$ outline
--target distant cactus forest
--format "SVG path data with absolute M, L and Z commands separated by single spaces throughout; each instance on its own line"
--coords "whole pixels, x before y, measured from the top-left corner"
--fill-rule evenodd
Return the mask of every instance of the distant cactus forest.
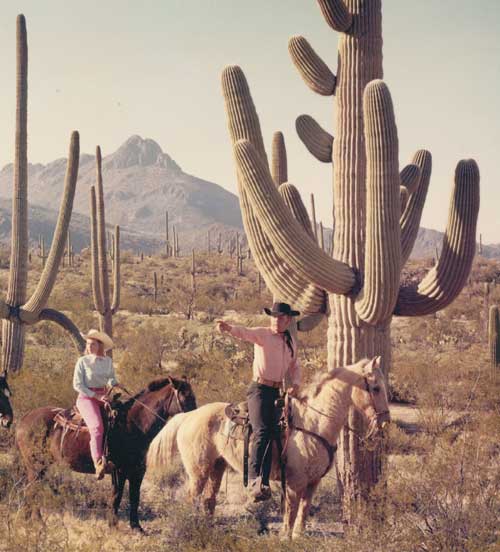
M 329 129 L 306 113 L 295 119 L 296 132 L 315 162 L 331 166 L 333 227 L 316 218 L 317 195 L 302 197 L 289 170 L 286 135 L 276 128 L 269 156 L 264 147 L 258 101 L 265 92 L 254 87 L 241 66 L 229 65 L 221 73 L 221 91 L 230 141 L 227 155 L 234 158 L 240 210 L 232 211 L 230 194 L 217 189 L 207 221 L 196 228 L 196 209 L 185 214 L 194 231 L 188 236 L 175 208 L 183 187 L 173 188 L 152 206 L 137 205 L 134 221 L 126 231 L 128 213 L 119 213 L 106 189 L 107 169 L 129 162 L 116 155 L 107 160 L 96 143 L 96 156 L 83 159 L 85 179 L 94 183 L 80 190 L 80 134 L 71 132 L 65 176 L 57 183 L 59 210 L 53 235 L 33 231 L 28 171 L 28 37 L 25 16 L 17 17 L 16 73 L 3 80 L 16 88 L 14 163 L 12 167 L 11 245 L 0 245 L 2 344 L 0 391 L 0 551 L 197 550 L 246 552 L 251 550 L 332 551 L 494 551 L 500 547 L 500 263 L 483 244 L 477 226 L 480 192 L 480 168 L 474 159 L 457 159 L 443 240 L 421 259 L 412 257 L 432 175 L 432 152 L 421 148 L 401 167 L 395 112 L 398 104 L 382 74 L 382 9 L 380 0 L 318 0 L 318 14 L 338 36 L 338 69 L 332 70 L 337 54 L 324 61 L 303 36 L 292 36 L 287 49 L 303 83 L 333 105 L 335 117 Z M 111 355 L 119 381 L 127 388 L 117 400 L 125 402 L 157 378 L 185 378 L 194 391 L 198 408 L 208 403 L 243 401 L 252 372 L 253 346 L 216 332 L 216 319 L 252 327 L 270 324 L 262 309 L 276 301 L 286 302 L 302 313 L 291 331 L 297 336 L 304 388 L 328 371 L 379 355 L 393 422 L 376 447 L 365 446 L 366 419 L 352 407 L 338 439 L 332 468 L 315 483 L 304 531 L 283 532 L 279 482 L 273 484 L 273 500 L 248 507 L 241 474 L 229 468 L 223 477 L 214 516 L 207 515 L 202 502 L 189 501 L 182 462 L 176 459 L 161 473 L 146 472 L 139 509 L 143 534 L 129 528 L 126 510 L 119 513 L 118 524 L 108 524 L 112 477 L 99 481 L 51 462 L 49 447 L 36 457 L 43 479 L 29 483 L 15 438 L 15 426 L 28 411 L 44 406 L 70 408 L 76 399 L 71 380 L 75 362 L 85 349 L 84 335 L 91 327 L 106 332 L 115 342 Z M 146 160 L 181 177 L 181 168 L 153 142 Z M 72 218 L 75 196 L 85 196 L 89 218 Z M 155 216 L 156 226 L 145 230 L 141 215 Z M 204 190 L 199 181 L 190 191 L 197 202 Z M 127 147 L 142 147 L 139 137 L 131 137 Z M 35 427 L 39 446 L 48 436 Z

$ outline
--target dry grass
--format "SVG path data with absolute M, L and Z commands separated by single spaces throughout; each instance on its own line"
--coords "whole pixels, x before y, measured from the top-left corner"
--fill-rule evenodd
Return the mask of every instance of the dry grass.
M 11 432 L 2 434 L 0 449 L 0 550 L 80 551 L 149 550 L 308 551 L 477 551 L 500 550 L 500 377 L 491 377 L 486 346 L 486 325 L 488 305 L 500 303 L 500 285 L 485 287 L 485 282 L 500 281 L 500 263 L 481 259 L 475 266 L 470 283 L 455 303 L 436 316 L 397 320 L 393 324 L 393 366 L 390 382 L 392 400 L 413 405 L 390 430 L 387 477 L 375 493 L 377 498 L 368 509 L 359 512 L 362 530 L 345 532 L 336 522 L 340 519 L 340 506 L 332 471 L 322 482 L 312 506 L 309 532 L 299 543 L 281 543 L 276 532 L 280 521 L 277 500 L 268 511 L 248 513 L 243 506 L 240 476 L 231 473 L 222 486 L 220 507 L 213 523 L 185 501 L 182 468 L 174 466 L 158 480 L 146 480 L 140 512 L 149 535 L 143 539 L 129 532 L 126 512 L 122 513 L 118 530 L 106 527 L 107 483 L 96 484 L 93 479 L 53 468 L 48 483 L 35 491 L 27 486 L 17 458 Z M 220 316 L 239 323 L 258 324 L 267 322 L 258 312 L 273 299 L 267 291 L 257 292 L 257 274 L 251 261 L 246 261 L 244 276 L 236 275 L 234 259 L 216 255 L 198 255 L 194 308 L 190 309 L 190 259 L 138 258 L 126 252 L 122 268 L 122 308 L 114 320 L 116 348 L 114 357 L 119 377 L 130 390 L 139 390 L 150 380 L 168 370 L 175 375 L 186 375 L 195 389 L 199 404 L 217 400 L 236 400 L 243 397 L 250 372 L 252 347 L 214 333 L 214 320 Z M 74 400 L 71 377 L 76 355 L 63 332 L 45 322 L 29 328 L 25 362 L 22 374 L 10 377 L 17 420 L 29 409 L 43 405 L 69 406 Z M 92 307 L 88 259 L 82 259 L 75 268 L 63 268 L 49 305 L 64 310 L 83 329 L 98 325 Z M 306 380 L 326 366 L 326 321 L 310 333 L 302 336 L 301 358 Z M 23 517 L 28 493 L 35 494 L 37 503 L 42 506 L 42 521 L 34 522 Z M 38 279 L 41 268 L 35 262 L 30 277 L 31 290 Z M 0 283 L 5 287 L 7 268 L 0 253 Z M 412 263 L 406 277 L 410 279 L 422 272 L 420 264 Z M 153 301 L 153 271 L 157 271 L 159 286 L 157 302 Z M 259 529 L 267 524 L 271 532 L 258 536 Z M 374 503 L 383 504 L 383 511 L 373 508 Z

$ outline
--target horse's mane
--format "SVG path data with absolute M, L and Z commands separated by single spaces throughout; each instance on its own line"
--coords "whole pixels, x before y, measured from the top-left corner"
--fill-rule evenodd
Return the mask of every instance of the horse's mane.
M 135 399 L 140 399 L 145 393 L 150 392 L 156 391 L 161 389 L 171 383 L 179 381 L 173 378 L 158 378 L 148 383 L 146 387 L 137 393 L 127 400 L 122 403 L 122 408 L 126 409 L 130 408 L 135 401 Z
M 336 378 L 342 370 L 347 370 L 363 376 L 363 369 L 370 360 L 367 358 L 363 358 L 354 364 L 343 367 L 336 367 L 325 372 L 320 372 L 316 373 L 310 383 L 306 386 L 300 396 L 310 395 L 313 398 L 318 395 L 322 388 L 327 382 Z

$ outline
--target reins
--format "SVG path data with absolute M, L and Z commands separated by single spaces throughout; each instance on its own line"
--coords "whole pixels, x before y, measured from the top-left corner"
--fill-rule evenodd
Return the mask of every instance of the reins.
M 130 396 L 132 400 L 140 405 L 151 413 L 166 424 L 167 420 L 158 414 L 146 404 L 138 399 L 129 392 L 125 387 L 121 386 L 121 389 Z M 172 391 L 168 405 L 166 409 L 167 413 L 172 403 L 173 397 L 176 397 L 179 408 L 179 412 L 182 412 L 182 407 L 179 400 L 177 393 L 177 389 L 170 382 L 171 389 Z

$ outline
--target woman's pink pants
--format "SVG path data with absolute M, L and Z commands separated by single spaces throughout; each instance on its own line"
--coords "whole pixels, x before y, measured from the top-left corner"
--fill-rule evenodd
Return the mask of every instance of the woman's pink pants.
M 104 426 L 101 414 L 100 407 L 102 404 L 100 397 L 105 394 L 105 388 L 90 388 L 96 393 L 97 397 L 92 397 L 79 393 L 76 402 L 77 407 L 85 422 L 89 430 L 90 436 L 90 450 L 94 465 L 103 455 L 103 442 Z

